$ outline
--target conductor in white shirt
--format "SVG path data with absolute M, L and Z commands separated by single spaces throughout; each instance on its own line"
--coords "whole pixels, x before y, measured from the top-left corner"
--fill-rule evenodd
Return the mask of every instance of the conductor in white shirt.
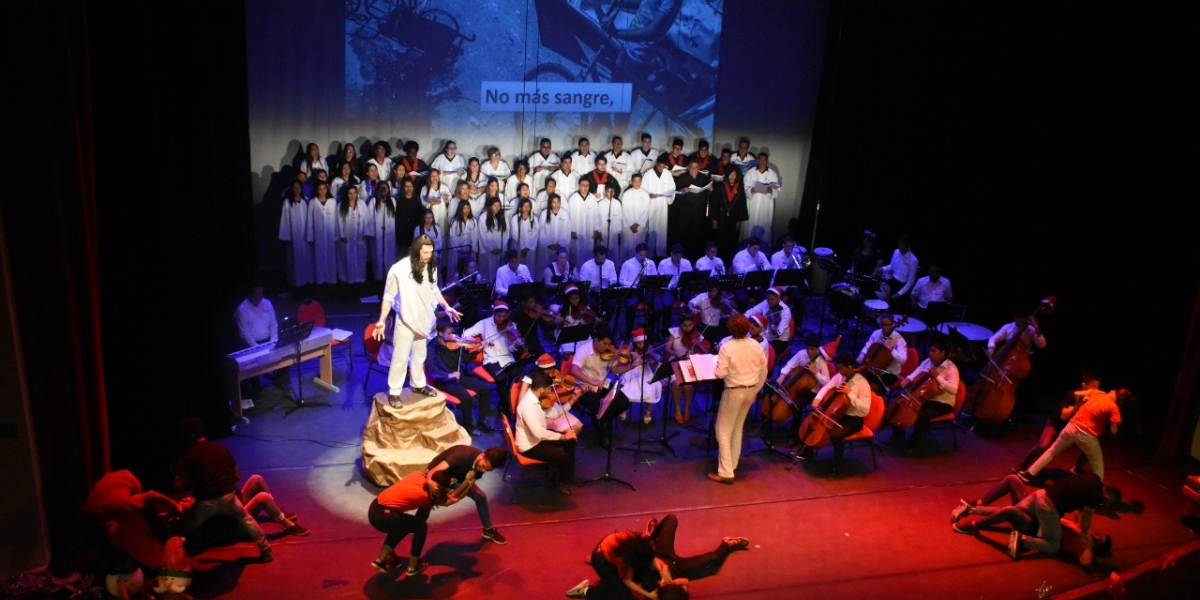
M 708 477 L 717 483 L 733 484 L 741 452 L 742 432 L 745 419 L 757 393 L 765 383 L 767 376 L 766 357 L 758 343 L 747 336 L 751 325 L 745 315 L 735 314 L 729 318 L 728 327 L 733 339 L 720 346 L 714 375 L 724 379 L 724 389 L 716 417 L 715 430 L 719 451 L 718 469 L 716 473 L 709 473 Z

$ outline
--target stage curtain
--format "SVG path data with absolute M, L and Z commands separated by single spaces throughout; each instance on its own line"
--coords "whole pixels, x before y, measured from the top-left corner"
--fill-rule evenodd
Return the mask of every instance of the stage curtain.
M 1200 287 L 1198 287 L 1188 330 L 1189 334 L 1182 356 L 1163 433 L 1158 450 L 1159 454 L 1170 456 L 1178 456 L 1189 452 L 1193 444 L 1193 435 L 1196 429 L 1197 415 L 1200 410 L 1200 380 L 1200 311 Z

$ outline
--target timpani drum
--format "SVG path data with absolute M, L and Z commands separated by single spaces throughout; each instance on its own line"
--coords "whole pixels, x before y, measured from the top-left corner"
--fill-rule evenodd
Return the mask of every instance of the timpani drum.
M 896 330 L 900 332 L 910 346 L 916 346 L 921 340 L 921 338 L 928 328 L 926 323 L 912 316 L 908 316 L 907 321 L 902 324 L 897 326 Z
M 877 323 L 879 318 L 888 312 L 889 306 L 888 302 L 878 299 L 867 299 L 862 302 L 863 307 L 862 312 L 864 317 Z
M 846 283 L 838 283 L 831 287 L 828 294 L 829 308 L 830 314 L 839 319 L 850 319 L 857 315 L 860 302 L 860 292 L 857 287 Z
M 821 259 L 833 260 L 835 255 L 832 249 L 824 247 L 819 247 L 814 249 L 813 253 L 814 257 L 811 268 L 810 287 L 811 293 L 818 295 L 825 294 L 829 288 L 831 273 L 821 263 Z
M 949 329 L 953 328 L 968 341 L 970 354 L 965 360 L 975 359 L 975 361 L 984 360 L 986 355 L 987 340 L 993 335 L 993 331 L 983 326 L 965 322 L 945 322 L 936 326 L 936 330 L 944 335 L 951 335 Z

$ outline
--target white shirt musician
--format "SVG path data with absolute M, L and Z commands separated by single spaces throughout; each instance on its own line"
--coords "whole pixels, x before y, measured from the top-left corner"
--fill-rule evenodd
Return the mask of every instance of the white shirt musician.
M 723 259 L 717 256 L 718 248 L 716 244 L 709 241 L 706 245 L 706 251 L 705 255 L 697 259 L 694 264 L 695 270 L 706 271 L 710 271 L 710 276 L 718 276 L 726 274 L 726 267 Z
M 918 279 L 913 287 L 912 296 L 916 301 L 917 306 L 922 309 L 926 309 L 929 302 L 953 302 L 953 294 L 950 281 L 946 278 L 941 276 L 941 267 L 936 263 L 932 263 L 929 268 L 929 274 Z
M 632 257 L 623 263 L 618 280 L 622 287 L 630 287 L 635 286 L 642 275 L 657 275 L 657 269 L 654 263 L 642 253 L 638 252 Z
M 1031 350 L 1035 347 L 1040 348 L 1046 348 L 1046 340 L 1035 320 L 1024 307 L 1019 306 L 1014 309 L 1014 322 L 1009 323 L 1000 328 L 988 341 L 986 353 L 989 358 L 994 355 L 996 346 L 1000 345 L 1019 334 L 1022 343 Z
M 805 248 L 798 246 L 789 234 L 783 238 L 782 247 L 771 256 L 771 265 L 773 269 L 798 269 L 802 268 L 804 255 L 806 251 Z
M 916 282 L 919 265 L 918 259 L 911 251 L 910 245 L 905 237 L 901 237 L 898 243 L 898 247 L 893 253 L 890 263 L 880 270 L 882 274 L 888 277 L 892 284 L 893 288 L 890 292 L 891 296 L 903 296 L 911 292 Z M 900 287 L 895 289 L 897 282 Z
M 657 274 L 664 275 L 673 275 L 668 285 L 668 289 L 674 289 L 678 287 L 679 278 L 681 273 L 693 271 L 693 267 L 690 260 L 682 257 L 682 247 L 678 245 L 672 249 L 672 255 L 660 261 L 657 267 Z
M 782 290 L 778 287 L 767 288 L 765 299 L 745 312 L 747 316 L 762 315 L 767 316 L 768 324 L 764 331 L 764 335 L 768 342 L 785 342 L 790 341 L 792 333 L 792 316 L 790 308 L 781 301 Z M 772 344 L 777 346 L 777 353 L 782 351 L 778 344 Z
M 869 384 L 861 375 L 854 373 L 848 380 L 840 368 L 838 373 L 832 376 L 826 384 L 822 386 L 813 402 L 813 406 L 817 406 L 820 401 L 831 391 L 839 387 L 845 382 L 848 386 L 847 395 L 850 400 L 850 407 L 845 416 L 858 417 L 863 418 L 869 413 L 871 401 L 871 392 Z
M 495 295 L 499 297 L 508 297 L 509 289 L 512 285 L 532 282 L 530 271 L 526 265 L 520 264 L 518 255 L 514 249 L 506 252 L 507 263 L 499 268 L 495 274 L 494 287 Z
M 767 270 L 771 269 L 768 258 L 764 253 L 760 252 L 760 244 L 758 239 L 754 238 L 750 238 L 745 248 L 737 253 L 732 261 L 734 273 L 743 274 L 758 270 Z
M 797 353 L 791 357 L 783 367 L 777 381 L 781 386 L 794 371 L 800 369 L 806 369 L 812 372 L 815 378 L 815 384 L 811 391 L 815 392 L 827 384 L 831 377 L 832 366 L 825 357 L 820 347 L 820 340 L 818 336 L 812 336 L 805 341 L 806 346 L 805 350 Z
M 718 286 L 710 286 L 708 293 L 698 295 L 691 299 L 688 304 L 690 310 L 699 315 L 700 323 L 710 328 L 715 328 L 719 327 L 721 319 L 732 314 L 734 309 L 731 303 L 732 293 L 727 295 L 723 294 Z
M 508 336 L 502 332 L 510 327 L 508 304 L 498 300 L 493 306 L 493 317 L 482 319 L 474 325 L 464 330 L 462 338 L 477 339 L 484 341 L 483 354 L 485 367 L 492 364 L 501 369 L 514 361 L 512 345 Z
M 598 290 L 602 288 L 612 287 L 617 280 L 617 274 L 614 261 L 607 259 L 607 252 L 599 252 L 602 247 L 598 247 L 594 255 L 594 259 L 586 261 L 578 269 L 579 279 L 591 282 L 590 290 Z
M 907 359 L 907 345 L 905 340 L 895 328 L 895 322 L 893 316 L 885 315 L 879 318 L 881 328 L 872 332 L 858 356 L 857 362 L 861 364 L 866 360 L 868 351 L 875 344 L 882 344 L 885 349 L 893 358 L 885 370 L 893 375 L 898 376 L 900 371 Z
M 250 291 L 246 300 L 243 300 L 236 310 L 235 317 L 241 339 L 249 347 L 278 340 L 278 326 L 272 303 L 263 297 L 263 287 L 255 286 Z

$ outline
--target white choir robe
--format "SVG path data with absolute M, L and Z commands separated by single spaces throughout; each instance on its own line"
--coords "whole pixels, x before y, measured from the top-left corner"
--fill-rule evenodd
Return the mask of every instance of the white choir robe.
M 476 200 L 483 197 L 486 192 L 486 186 L 487 178 L 482 176 L 482 173 L 477 180 L 473 180 L 469 179 L 469 176 L 465 176 L 461 179 L 469 184 L 471 187 L 468 192 L 473 200 Z
M 310 166 L 307 157 L 301 161 L 300 170 L 308 177 L 312 177 L 315 170 L 322 170 L 331 176 L 335 174 L 329 172 L 329 168 L 325 158 L 319 158 L 317 162 Z
M 446 268 L 448 272 L 454 269 L 459 256 L 474 256 L 478 248 L 478 222 L 472 219 L 463 224 L 456 221 L 446 227 L 446 248 L 455 248 L 455 250 L 443 252 L 446 256 Z M 481 279 L 491 274 L 482 271 L 482 265 L 477 262 L 477 266 L 480 270 Z
M 594 241 L 592 237 L 596 221 L 596 209 L 598 205 L 596 197 L 590 193 L 585 199 L 576 191 L 571 194 L 566 203 L 566 208 L 572 219 L 572 231 L 577 235 L 572 244 L 573 249 L 570 259 L 573 264 L 581 264 L 593 258 Z
M 753 190 L 758 183 L 779 183 L 779 177 L 773 169 L 768 168 L 765 173 L 755 169 L 748 171 L 744 178 L 745 182 L 749 219 L 742 224 L 741 237 L 759 237 L 763 247 L 770 247 L 773 224 L 775 200 L 779 193 L 779 188 L 773 188 L 767 193 L 754 193 Z
M 620 237 L 623 220 L 622 211 L 623 207 L 619 200 L 610 200 L 602 198 L 597 202 L 595 228 L 602 233 L 600 243 L 607 247 L 609 256 L 618 257 L 625 255 L 622 249 Z
M 564 172 L 560 170 L 552 173 L 550 177 L 556 181 L 556 193 L 562 198 L 565 208 L 567 199 L 572 193 L 577 192 L 578 188 L 579 175 L 573 172 Z M 590 190 L 593 194 L 595 190 Z
M 651 148 L 648 152 L 644 152 L 640 146 L 630 152 L 631 160 L 631 166 L 633 172 L 644 173 L 652 169 L 659 154 L 658 150 Z
M 521 263 L 531 265 L 531 269 L 545 264 L 537 264 L 538 253 L 537 253 L 541 222 L 535 212 L 530 220 L 522 221 L 516 214 L 509 219 L 509 241 L 508 248 L 519 251 Z
M 453 159 L 447 158 L 444 153 L 439 155 L 430 163 L 430 168 L 439 170 L 441 174 L 440 179 L 442 184 L 446 186 L 448 190 L 454 190 L 459 178 L 466 173 L 466 160 L 462 154 L 456 154 Z
M 621 390 L 631 402 L 657 403 L 661 400 L 662 392 L 662 382 L 651 383 L 655 370 L 644 364 L 634 367 L 619 377 L 622 383 Z
M 643 187 L 638 189 L 627 188 L 622 195 L 622 223 L 621 232 L 624 245 L 620 259 L 624 261 L 633 256 L 637 244 L 647 242 L 649 227 L 648 222 L 649 218 L 650 200 L 648 192 Z M 638 233 L 633 233 L 630 228 L 634 224 L 638 225 Z M 650 253 L 653 257 L 653 248 Z
M 279 239 L 288 242 L 285 246 L 287 278 L 289 283 L 292 287 L 298 287 L 312 283 L 313 267 L 310 249 L 307 236 L 309 212 L 308 201 L 303 199 L 295 203 L 284 199 L 279 232 Z
M 502 185 L 508 178 L 512 174 L 511 170 L 506 162 L 502 160 L 498 160 L 498 165 L 493 166 L 490 160 L 481 162 L 480 169 L 481 173 L 484 177 L 484 182 L 486 183 L 487 178 L 496 178 Z
M 570 153 L 572 160 L 572 170 L 577 176 L 581 177 L 595 169 L 595 159 L 598 155 L 594 150 L 585 155 L 581 155 L 577 149 Z
M 390 182 L 393 172 L 392 170 L 394 163 L 390 157 L 385 157 L 382 162 L 378 161 L 374 157 L 367 161 L 367 165 L 375 165 L 379 176 L 379 180 L 383 182 Z
M 472 209 L 472 214 L 477 216 L 483 214 L 487 199 L 486 194 L 482 195 L 474 196 L 469 203 Z M 499 198 L 503 207 L 505 203 L 503 192 L 500 192 Z
M 414 239 L 422 235 L 427 235 L 433 240 L 435 249 L 441 249 L 441 242 L 440 240 L 443 230 L 442 226 L 435 224 L 433 228 L 429 229 L 424 229 L 423 225 L 419 225 L 414 228 L 413 235 Z M 405 251 L 405 255 L 407 255 L 407 248 Z
M 386 277 L 388 270 L 397 260 L 396 235 L 396 216 L 394 212 L 389 214 L 387 207 L 372 199 L 368 204 L 368 211 L 372 218 L 369 229 L 374 237 L 371 257 L 373 265 L 373 274 L 376 281 L 383 281 Z
M 419 194 L 424 208 L 432 210 L 436 222 L 440 227 L 444 227 L 456 213 L 457 205 L 453 202 L 449 189 L 444 183 L 440 183 L 437 189 L 430 189 L 429 185 L 423 186 Z
M 556 259 L 555 252 L 548 247 L 553 243 L 568 249 L 570 257 L 571 243 L 570 235 L 573 228 L 572 217 L 567 209 L 560 206 L 558 214 L 550 213 L 548 209 L 540 214 L 539 240 L 538 244 L 540 260 L 537 264 L 542 265 L 548 265 Z M 579 264 L 572 261 L 571 264 Z
M 528 156 L 527 161 L 533 178 L 535 190 L 539 190 L 545 187 L 545 181 L 560 165 L 560 157 L 552 152 L 547 156 L 543 156 L 540 152 L 535 152 Z M 539 167 L 543 170 L 538 171 Z
M 612 151 L 608 151 L 603 155 L 607 162 L 607 171 L 611 173 L 619 182 L 622 190 L 626 189 L 630 184 L 631 177 L 634 172 L 633 165 L 633 160 L 630 153 L 623 150 L 619 156 L 615 155 Z
M 488 230 L 486 223 L 487 215 L 481 215 L 478 219 L 477 230 L 478 248 L 477 265 L 481 273 L 492 277 L 500 267 L 506 264 L 503 254 L 507 247 L 509 236 L 506 219 L 502 227 L 500 221 L 504 216 L 499 215 L 494 229 Z M 498 250 L 498 254 L 492 252 Z
M 649 247 L 649 256 L 654 257 L 663 257 L 668 255 L 667 248 L 668 206 L 673 204 L 675 197 L 653 197 L 657 194 L 676 190 L 674 179 L 669 170 L 664 168 L 661 174 L 657 174 L 653 168 L 644 174 L 642 187 L 650 195 L 647 228 L 647 243 Z
M 736 165 L 743 172 L 743 179 L 748 170 L 754 169 L 757 163 L 756 155 L 751 152 L 747 152 L 746 156 L 742 157 L 735 151 L 731 159 L 732 164 Z
M 338 210 L 336 201 L 328 198 L 323 205 L 317 198 L 309 201 L 307 241 L 313 244 L 312 253 L 314 264 L 313 279 L 316 284 L 336 283 L 338 279 L 337 241 L 337 228 Z
M 549 193 L 544 189 L 538 191 L 533 200 L 533 214 L 540 214 L 549 207 Z M 559 199 L 562 199 L 561 194 Z
M 520 183 L 526 183 L 529 187 L 530 197 L 537 190 L 534 187 L 533 177 L 527 174 L 524 179 L 519 179 L 516 174 L 512 174 L 505 182 L 503 188 L 505 201 L 503 205 L 505 210 L 506 217 L 510 217 L 516 213 L 518 200 L 518 187 Z
M 366 281 L 367 247 L 365 237 L 370 231 L 372 219 L 365 202 L 358 202 L 343 215 L 339 209 L 336 221 L 336 235 L 338 239 L 338 279 L 348 283 L 360 283 Z

